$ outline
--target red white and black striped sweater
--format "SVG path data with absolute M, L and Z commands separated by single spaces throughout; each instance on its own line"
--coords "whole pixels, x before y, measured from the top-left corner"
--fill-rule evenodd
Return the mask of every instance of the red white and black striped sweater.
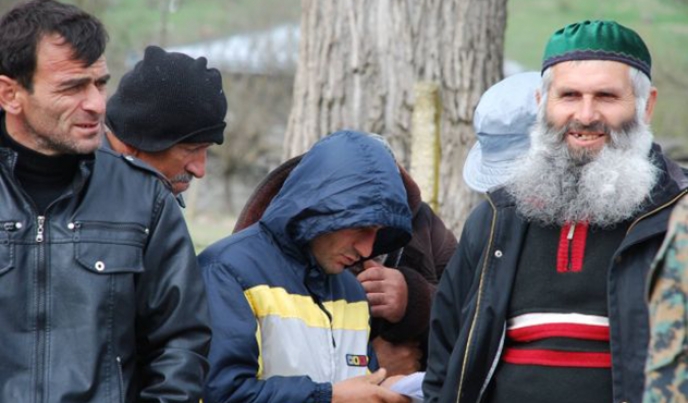
M 554 401 L 561 402 L 612 402 L 611 356 L 609 348 L 609 325 L 607 303 L 608 262 L 621 242 L 628 225 L 622 224 L 610 229 L 591 227 L 585 221 L 557 227 L 543 227 L 532 223 L 527 231 L 509 303 L 506 338 L 500 363 L 489 390 L 487 402 L 493 403 L 514 402 L 542 403 Z

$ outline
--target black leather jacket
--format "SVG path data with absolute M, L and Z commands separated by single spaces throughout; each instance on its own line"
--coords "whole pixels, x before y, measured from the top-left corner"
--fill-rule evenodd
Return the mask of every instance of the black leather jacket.
M 504 188 L 488 193 L 486 201 L 476 207 L 467 220 L 457 251 L 445 270 L 433 303 L 431 318 L 428 367 L 423 386 L 426 403 L 480 403 L 500 358 L 511 291 L 528 223 L 516 214 L 515 204 Z M 659 149 L 655 148 L 652 156 L 663 173 L 650 198 L 651 202 L 637 217 L 630 226 L 624 239 L 609 263 L 608 302 L 614 403 L 641 403 L 644 373 L 649 331 L 647 306 L 643 297 L 645 285 L 652 259 L 662 243 L 671 209 L 679 198 L 688 192 L 688 180 L 679 166 L 663 157 Z
M 74 181 L 64 194 L 50 205 L 45 216 L 38 216 L 31 202 L 14 177 L 15 152 L 0 147 L 0 354 L 0 402 L 28 403 L 77 402 L 117 403 L 132 402 L 197 402 L 208 367 L 206 356 L 210 338 L 206 297 L 195 255 L 180 209 L 171 194 L 143 163 L 117 155 L 107 150 L 98 150 L 94 159 L 82 161 Z

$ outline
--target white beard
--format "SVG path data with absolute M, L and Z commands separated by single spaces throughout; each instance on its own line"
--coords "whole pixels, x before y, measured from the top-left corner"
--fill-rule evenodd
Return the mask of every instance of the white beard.
M 545 225 L 562 225 L 566 222 L 586 221 L 599 227 L 610 227 L 634 217 L 643 206 L 658 179 L 660 171 L 651 161 L 649 156 L 653 135 L 639 113 L 619 130 L 608 130 L 610 141 L 596 154 L 570 151 L 565 140 L 566 127 L 557 129 L 548 124 L 543 110 L 541 110 L 535 126 L 531 132 L 531 149 L 524 160 L 515 171 L 511 179 L 506 185 L 506 190 L 515 198 L 518 213 L 530 221 L 535 221 Z

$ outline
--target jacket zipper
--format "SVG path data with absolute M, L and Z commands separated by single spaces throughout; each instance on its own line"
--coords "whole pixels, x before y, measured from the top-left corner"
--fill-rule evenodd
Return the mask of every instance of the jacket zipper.
M 112 230 L 134 230 L 148 234 L 150 230 L 141 224 L 133 223 L 109 222 L 101 221 L 77 221 L 70 223 L 70 228 L 75 230 L 80 229 L 85 225 L 90 228 L 92 227 L 101 229 Z
M 324 312 L 328 319 L 329 324 L 330 328 L 330 334 L 333 348 L 336 349 L 336 341 L 334 337 L 333 322 L 331 314 L 329 312 L 319 300 L 318 304 L 323 312 Z
M 37 219 L 37 229 L 36 238 L 35 238 L 37 243 L 42 243 L 44 240 L 44 235 L 45 227 L 44 229 L 45 220 L 45 216 L 38 216 Z
M 37 244 L 36 279 L 36 320 L 35 324 L 36 340 L 36 386 L 35 390 L 37 402 L 42 402 L 45 394 L 45 388 L 44 379 L 46 372 L 46 367 L 44 364 L 47 358 L 47 346 L 45 331 L 48 321 L 48 275 L 49 267 L 46 263 L 46 246 L 45 241 L 47 236 L 46 231 L 47 212 L 58 202 L 72 195 L 71 190 L 51 202 L 46 208 L 44 215 L 36 215 L 36 233 L 35 240 Z M 24 196 L 29 200 L 31 200 L 29 196 Z M 26 195 L 23 189 L 19 189 Z
M 688 193 L 688 189 L 681 191 L 678 196 L 654 210 L 645 214 L 633 222 L 627 231 L 627 235 L 630 231 L 640 220 L 661 210 L 677 202 L 681 198 Z M 649 303 L 648 298 L 650 287 L 651 280 L 654 276 L 654 274 L 656 267 L 653 263 L 646 279 L 646 284 L 644 292 L 644 297 L 645 301 Z M 629 245 L 629 247 L 633 245 Z
M 567 269 L 568 271 L 572 271 L 572 247 L 574 235 L 576 224 L 574 221 L 570 226 L 567 236 L 568 243 L 567 258 Z
M 330 354 L 330 360 L 329 378 L 332 379 L 336 371 L 335 369 L 336 343 L 334 336 L 333 322 L 331 313 L 324 306 L 319 298 L 313 296 L 319 308 L 327 318 L 329 324 L 330 330 L 331 347 L 329 348 Z
M 311 297 L 321 311 L 327 318 L 330 330 L 330 337 L 332 345 L 329 351 L 330 351 L 330 378 L 334 377 L 335 371 L 335 362 L 336 346 L 336 342 L 334 337 L 333 320 L 331 313 L 326 309 L 320 298 L 317 293 L 312 290 L 307 281 L 304 281 L 304 285 L 308 291 Z M 310 266 L 309 270 L 314 270 L 316 269 Z
M 626 233 L 627 236 L 635 225 L 642 220 L 647 217 L 654 214 L 675 203 L 682 197 L 688 193 L 688 189 L 686 189 L 681 192 L 675 197 L 666 203 L 649 212 L 644 214 L 635 220 L 633 222 L 629 227 Z
M 45 239 L 45 225 L 46 217 L 40 214 L 37 218 L 37 226 L 35 240 L 38 244 L 36 280 L 37 286 L 37 296 L 36 300 L 37 306 L 36 329 L 36 397 L 36 402 L 42 402 L 45 393 L 44 389 L 45 385 L 43 381 L 45 374 L 44 362 L 47 354 L 46 347 L 46 343 L 44 331 L 47 326 L 47 296 L 48 268 L 45 262 L 45 244 L 43 243 Z
M 121 403 L 125 403 L 124 383 L 123 378 L 123 372 L 121 358 L 120 356 L 117 356 L 116 359 L 117 368 L 118 372 L 119 387 L 120 395 L 120 401 Z
M 47 327 L 48 317 L 47 287 L 48 277 L 48 266 L 46 263 L 46 247 L 44 242 L 46 237 L 46 232 L 45 223 L 47 219 L 47 215 L 42 215 L 38 214 L 38 210 L 36 205 L 33 200 L 18 182 L 10 180 L 15 189 L 21 194 L 31 207 L 32 215 L 36 213 L 36 219 L 37 227 L 35 239 L 37 246 L 36 273 L 36 297 L 35 340 L 36 344 L 35 365 L 35 401 L 40 402 L 44 401 L 45 389 L 44 379 L 46 371 L 45 365 L 47 350 L 44 332 Z M 45 210 L 44 214 L 46 214 L 56 203 L 73 195 L 73 190 L 69 190 L 48 204 Z M 12 178 L 17 159 L 16 152 L 12 157 L 10 164 L 10 171 L 12 174 L 8 176 Z M 21 222 L 15 222 L 14 229 L 20 229 L 22 226 Z M 4 223 L 5 230 L 10 230 L 8 224 Z
M 486 272 L 492 247 L 493 240 L 497 217 L 497 210 L 489 196 L 486 198 L 493 210 L 493 217 L 491 225 L 490 234 L 485 257 L 480 277 L 475 313 L 473 317 L 469 331 L 466 348 L 463 359 L 462 366 L 461 375 L 457 392 L 456 403 L 459 403 L 464 382 L 466 369 L 474 332 L 479 314 L 481 300 L 483 291 L 485 272 Z
M 500 339 L 500 343 L 496 354 L 490 369 L 486 378 L 483 383 L 478 396 L 477 402 L 481 402 L 483 396 L 486 391 L 493 376 L 499 364 L 504 346 L 506 334 L 506 324 L 505 322 L 503 329 L 502 335 Z

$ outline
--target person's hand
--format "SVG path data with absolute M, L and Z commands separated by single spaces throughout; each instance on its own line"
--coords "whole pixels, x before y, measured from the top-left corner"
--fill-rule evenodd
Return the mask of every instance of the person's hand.
M 382 337 L 377 337 L 371 341 L 381 368 L 385 368 L 389 377 L 400 375 L 408 375 L 415 372 L 420 371 L 421 367 L 422 351 L 417 341 L 406 342 L 395 344 L 383 339 Z
M 389 389 L 396 383 L 402 379 L 406 377 L 406 375 L 396 375 L 388 377 L 379 385 L 385 388 Z
M 372 374 L 351 378 L 337 383 L 333 385 L 332 403 L 410 403 L 410 398 L 404 396 L 391 391 L 380 385 L 384 380 L 386 375 L 385 369 L 381 369 Z
M 361 283 L 367 295 L 367 298 L 371 307 L 371 313 L 373 317 L 382 318 L 392 323 L 397 323 L 405 316 L 408 300 L 408 288 L 405 278 L 402 273 L 398 270 L 386 267 L 379 263 L 373 260 L 363 262 L 365 270 L 356 277 Z

